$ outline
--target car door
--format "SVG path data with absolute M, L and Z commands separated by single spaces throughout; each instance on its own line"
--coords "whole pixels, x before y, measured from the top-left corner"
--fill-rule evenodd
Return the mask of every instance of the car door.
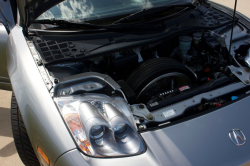
M 17 10 L 15 3 L 15 1 L 11 0 L 0 0 L 0 89 L 9 90 L 11 90 L 11 86 L 10 81 L 8 76 L 7 67 L 6 47 L 6 43 L 8 38 L 8 35 L 13 27 L 15 26 L 15 18 L 13 14 L 12 9 Z

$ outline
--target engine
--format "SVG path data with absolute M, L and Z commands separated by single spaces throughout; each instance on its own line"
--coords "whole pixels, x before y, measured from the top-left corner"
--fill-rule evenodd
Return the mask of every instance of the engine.
M 219 42 L 215 39 L 216 35 L 211 31 L 201 31 L 188 35 L 180 36 L 167 41 L 162 41 L 158 43 L 140 46 L 140 47 L 123 50 L 105 55 L 98 56 L 93 58 L 89 58 L 81 62 L 73 62 L 61 64 L 48 65 L 47 68 L 53 77 L 59 80 L 66 77 L 87 72 L 94 72 L 108 75 L 121 86 L 129 102 L 133 104 L 138 103 L 142 103 L 148 105 L 155 105 L 160 102 L 189 90 L 227 75 L 225 67 L 229 61 L 228 57 L 223 54 L 223 48 Z M 222 41 L 226 36 L 219 36 Z
M 45 64 L 47 70 L 54 83 L 54 87 L 51 92 L 54 97 L 59 96 L 85 94 L 85 93 L 104 94 L 108 96 L 120 96 L 129 104 L 139 128 L 144 129 L 151 126 L 157 126 L 168 122 L 173 121 L 217 107 L 233 99 L 224 96 L 230 94 L 236 98 L 241 94 L 233 93 L 241 88 L 242 84 L 236 84 L 242 79 L 232 72 L 232 66 L 238 66 L 234 63 L 238 63 L 247 68 L 247 61 L 249 45 L 243 46 L 236 49 L 237 56 L 229 56 L 228 46 L 228 33 L 230 33 L 227 28 L 212 31 L 210 30 L 200 30 L 190 33 L 183 33 L 182 35 L 158 41 L 158 42 L 123 49 L 94 56 L 90 56 L 77 61 L 71 60 L 59 63 L 49 63 Z M 72 48 L 78 45 L 73 42 L 69 42 Z M 74 51 L 82 49 L 71 48 Z

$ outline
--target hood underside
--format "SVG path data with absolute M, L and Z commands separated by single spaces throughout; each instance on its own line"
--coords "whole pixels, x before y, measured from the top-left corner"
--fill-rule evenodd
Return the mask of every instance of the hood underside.
M 43 13 L 52 7 L 61 2 L 65 0 L 17 0 L 17 3 L 20 14 L 22 25 L 27 27 L 33 23 L 31 22 L 34 22 L 37 17 L 38 17 Z
M 15 0 L 17 1 L 17 5 L 20 13 L 21 21 L 23 27 L 29 27 L 35 20 L 37 18 L 42 14 L 54 6 L 66 0 Z M 192 1 L 190 0 L 183 0 L 183 3 L 182 1 L 180 2 L 185 4 L 188 3 L 192 3 Z M 166 0 L 166 3 L 169 3 L 173 1 L 170 1 Z M 76 1 L 80 1 L 78 0 L 73 0 Z M 92 0 L 88 0 L 90 1 Z M 111 10 L 110 12 L 112 12 Z

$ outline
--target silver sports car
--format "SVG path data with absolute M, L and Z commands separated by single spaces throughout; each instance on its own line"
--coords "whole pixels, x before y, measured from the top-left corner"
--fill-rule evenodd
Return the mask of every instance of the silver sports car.
M 14 141 L 20 158 L 25 165 L 74 166 L 98 166 L 102 165 L 113 166 L 167 166 L 176 165 L 185 166 L 194 165 L 201 166 L 250 164 L 250 142 L 246 141 L 250 136 L 250 20 L 235 10 L 230 9 L 218 4 L 205 0 L 13 0 L 0 0 L 0 88 L 13 91 L 11 106 L 11 118 Z

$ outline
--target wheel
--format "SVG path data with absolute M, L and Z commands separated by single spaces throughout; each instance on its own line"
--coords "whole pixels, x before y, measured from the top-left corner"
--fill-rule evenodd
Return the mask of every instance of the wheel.
M 184 66 L 177 61 L 169 58 L 158 58 L 156 59 L 150 60 L 146 62 L 143 64 L 132 73 L 131 74 L 126 81 L 127 83 L 134 91 L 137 95 L 136 102 L 141 102 L 146 103 L 150 101 L 154 96 L 160 93 L 165 91 L 172 90 L 177 87 L 179 87 L 183 85 L 188 85 L 194 83 L 196 79 L 193 73 Z
M 11 121 L 13 136 L 16 148 L 19 155 L 19 156 L 24 164 L 24 165 L 29 166 L 39 166 L 40 164 L 37 158 L 33 149 L 26 131 L 25 124 L 24 126 L 23 120 L 18 107 L 16 99 L 14 93 L 12 93 L 11 106 Z

